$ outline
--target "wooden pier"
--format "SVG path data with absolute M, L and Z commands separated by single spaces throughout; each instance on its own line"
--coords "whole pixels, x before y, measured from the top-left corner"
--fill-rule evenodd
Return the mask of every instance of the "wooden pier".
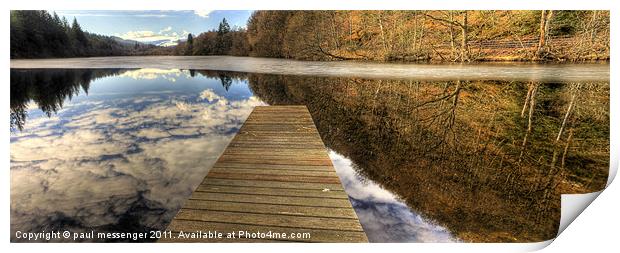
M 161 238 L 159 242 L 354 242 L 367 242 L 366 236 L 337 175 L 310 114 L 305 106 L 263 106 L 255 108 L 237 134 L 201 183 L 185 203 L 167 228 L 175 238 Z M 178 238 L 180 232 L 191 233 L 202 238 Z M 209 231 L 222 234 L 222 238 L 204 238 Z M 230 232 L 235 232 L 235 238 L 227 238 Z M 239 238 L 239 231 L 244 231 L 245 235 Z

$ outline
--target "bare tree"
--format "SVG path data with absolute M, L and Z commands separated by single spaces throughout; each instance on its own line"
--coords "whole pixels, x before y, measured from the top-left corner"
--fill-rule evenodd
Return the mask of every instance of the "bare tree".
M 379 25 L 382 42 L 383 48 L 385 54 L 387 51 L 387 47 L 385 35 L 383 24 L 383 18 L 381 12 L 378 16 L 378 23 Z
M 594 40 L 596 32 L 597 24 L 596 26 L 598 10 L 594 10 L 589 24 L 590 36 L 590 41 L 591 43 L 595 41 Z
M 454 58 L 454 57 L 456 50 L 455 43 L 454 30 L 454 26 L 453 24 L 449 24 L 450 45 L 451 47 L 451 58 L 455 59 Z M 453 17 L 453 11 L 448 11 L 449 19 L 450 22 L 454 22 Z
M 468 11 L 462 11 L 462 22 L 457 22 L 453 20 L 442 18 L 436 17 L 432 15 L 424 13 L 424 15 L 429 18 L 433 20 L 441 22 L 446 25 L 451 26 L 456 26 L 461 28 L 461 49 L 460 47 L 461 54 L 459 58 L 461 62 L 470 61 L 469 55 L 468 42 Z
M 556 141 L 557 142 L 560 140 L 561 136 L 566 125 L 568 119 L 574 107 L 575 102 L 578 91 L 581 86 L 581 83 L 578 83 L 574 89 L 568 108 L 565 115 L 560 129 L 557 136 Z
M 528 138 L 531 133 L 532 129 L 533 120 L 533 114 L 535 107 L 536 102 L 535 98 L 537 93 L 538 88 L 538 84 L 536 83 L 530 83 L 531 88 L 531 92 L 528 102 L 529 100 L 529 104 L 528 123 L 527 128 L 522 144 L 521 151 L 519 157 L 519 162 L 521 162 L 524 154 L 527 143 Z
M 470 60 L 469 58 L 468 37 L 468 12 L 464 10 L 463 15 L 463 19 L 461 27 L 462 34 L 461 53 L 461 62 Z
M 540 58 L 544 57 L 544 54 L 547 53 L 547 45 L 549 33 L 550 20 L 551 20 L 553 14 L 553 10 L 541 10 L 541 15 L 539 33 L 539 41 L 537 49 L 536 58 Z
M 531 98 L 534 87 L 534 86 L 531 82 L 528 86 L 528 92 L 525 99 L 521 113 L 521 117 L 525 117 L 525 113 L 528 107 L 529 102 Z

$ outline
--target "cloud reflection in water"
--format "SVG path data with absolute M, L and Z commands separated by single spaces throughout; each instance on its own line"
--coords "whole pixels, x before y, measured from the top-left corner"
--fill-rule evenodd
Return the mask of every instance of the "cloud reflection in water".
M 390 192 L 382 188 L 374 182 L 359 175 L 354 168 L 355 165 L 350 160 L 334 151 L 330 150 L 329 155 L 333 163 L 337 173 L 350 199 L 370 242 L 452 242 L 456 241 L 447 229 L 434 224 L 411 211 L 411 209 Z
M 218 80 L 191 77 L 168 71 L 161 76 L 153 78 L 157 73 L 151 69 L 145 79 L 129 71 L 124 75 L 93 82 L 88 96 L 82 93 L 71 101 L 66 99 L 63 108 L 50 118 L 36 109 L 28 109 L 28 120 L 24 130 L 11 135 L 11 223 L 12 241 L 16 241 L 15 231 L 39 232 L 52 230 L 133 232 L 163 229 L 201 180 L 232 138 L 254 106 L 265 104 L 251 94 L 245 82 L 235 82 L 237 92 L 225 92 Z M 104 87 L 110 80 L 117 87 L 127 86 L 110 95 Z M 145 80 L 157 81 L 160 86 L 150 86 Z M 171 76 L 178 82 L 169 86 Z M 209 99 L 202 98 L 201 94 L 209 94 Z M 161 93 L 159 88 L 171 91 Z
M 173 70 L 142 69 L 113 72 L 119 75 L 94 80 L 91 84 L 80 80 L 78 88 L 65 87 L 69 80 L 78 80 L 81 75 L 92 76 L 88 69 L 57 74 L 66 78 L 51 86 L 38 87 L 38 80 L 51 80 L 45 78 L 35 79 L 27 87 L 42 95 L 58 96 L 50 100 L 40 96 L 36 103 L 25 100 L 30 92 L 14 92 L 12 78 L 11 95 L 22 94 L 16 101 L 27 113 L 27 121 L 18 121 L 21 130 L 11 134 L 11 233 L 13 242 L 16 230 L 31 232 L 58 230 L 112 232 L 133 232 L 164 229 L 228 144 L 254 106 L 266 104 L 253 94 L 245 78 L 237 78 L 218 72 Z M 442 242 L 455 240 L 447 230 L 422 218 L 392 194 L 375 183 L 357 174 L 350 160 L 332 151 L 330 155 L 358 216 L 370 240 L 374 242 Z M 54 112 L 43 111 L 35 105 L 47 102 L 54 104 Z M 68 97 L 62 97 L 43 88 L 50 87 L 64 92 Z M 28 76 L 45 75 L 49 72 L 22 73 Z M 81 86 L 83 91 L 71 96 Z

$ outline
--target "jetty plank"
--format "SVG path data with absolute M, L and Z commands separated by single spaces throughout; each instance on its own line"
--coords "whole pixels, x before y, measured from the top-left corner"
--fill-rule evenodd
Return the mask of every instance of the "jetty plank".
M 166 229 L 172 232 L 172 238 L 161 238 L 159 242 L 367 242 L 368 240 L 344 189 L 334 169 L 326 149 L 309 112 L 305 106 L 263 106 L 255 108 L 237 134 L 200 184 L 185 203 Z M 211 238 L 205 235 L 211 231 L 225 234 L 224 238 Z M 236 238 L 225 238 L 234 231 Z M 240 237 L 240 231 L 247 234 Z

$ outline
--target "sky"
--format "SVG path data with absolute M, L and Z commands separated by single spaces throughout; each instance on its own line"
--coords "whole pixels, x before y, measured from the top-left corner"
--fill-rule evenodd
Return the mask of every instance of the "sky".
M 219 22 L 225 17 L 231 27 L 245 27 L 248 19 L 253 11 L 241 10 L 226 11 L 214 10 L 186 10 L 164 11 L 151 10 L 147 11 L 107 11 L 99 10 L 95 11 L 77 10 L 65 11 L 67 10 L 52 10 L 49 12 L 55 12 L 62 17 L 64 16 L 71 22 L 75 16 L 83 30 L 93 33 L 104 35 L 120 37 L 124 39 L 134 40 L 146 43 L 161 45 L 166 46 L 175 45 L 177 40 L 186 38 L 189 33 L 196 35 L 209 30 L 217 29 Z

